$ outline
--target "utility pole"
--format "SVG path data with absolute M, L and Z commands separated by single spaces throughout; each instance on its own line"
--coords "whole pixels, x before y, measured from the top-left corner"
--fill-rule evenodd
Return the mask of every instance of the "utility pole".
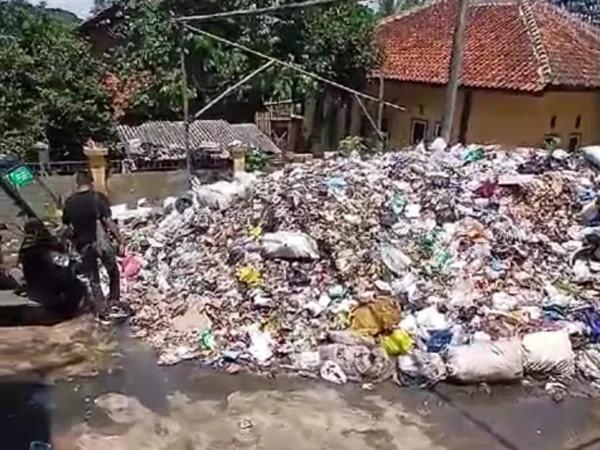
M 187 74 L 185 62 L 185 51 L 184 41 L 183 37 L 180 49 L 180 64 L 182 75 L 182 94 L 184 118 L 184 143 L 186 158 L 186 165 L 190 184 L 193 171 L 192 164 L 193 160 L 192 155 L 192 151 L 190 147 L 190 138 L 189 129 L 190 125 L 189 108 L 188 86 L 187 79 Z M 183 29 L 182 34 L 183 36 Z
M 458 4 L 458 9 L 455 22 L 454 33 L 448 81 L 446 92 L 441 137 L 448 143 L 450 142 L 453 122 L 455 114 L 460 76 L 462 65 L 464 45 L 464 38 L 468 12 L 469 0 L 456 0 Z

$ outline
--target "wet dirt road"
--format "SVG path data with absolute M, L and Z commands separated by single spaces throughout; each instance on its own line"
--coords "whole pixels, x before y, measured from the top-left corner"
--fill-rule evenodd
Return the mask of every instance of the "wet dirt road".
M 178 450 L 251 448 L 256 449 L 336 449 L 527 450 L 588 450 L 600 448 L 600 404 L 594 399 L 572 398 L 556 404 L 547 398 L 523 395 L 521 387 L 493 388 L 491 394 L 441 385 L 431 392 L 399 388 L 392 384 L 380 385 L 371 392 L 350 384 L 339 388 L 319 381 L 284 376 L 268 379 L 248 374 L 226 375 L 215 373 L 192 363 L 166 368 L 157 367 L 152 355 L 129 337 L 126 329 L 116 333 L 99 330 L 84 319 L 50 328 L 0 328 L 0 428 L 3 434 L 3 447 L 12 450 L 28 449 L 30 441 L 52 442 L 52 450 Z

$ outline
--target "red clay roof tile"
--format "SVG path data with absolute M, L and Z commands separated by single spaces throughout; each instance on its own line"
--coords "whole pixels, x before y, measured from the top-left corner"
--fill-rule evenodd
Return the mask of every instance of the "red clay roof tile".
M 462 72 L 462 84 L 471 87 L 505 89 L 527 91 L 539 91 L 549 86 L 586 88 L 600 87 L 600 31 L 542 0 L 492 0 L 484 3 L 480 0 L 471 0 L 465 37 L 465 49 Z M 381 70 L 386 78 L 405 81 L 443 84 L 447 82 L 454 21 L 457 11 L 457 0 L 439 0 L 385 20 L 378 26 L 377 35 L 383 54 Z

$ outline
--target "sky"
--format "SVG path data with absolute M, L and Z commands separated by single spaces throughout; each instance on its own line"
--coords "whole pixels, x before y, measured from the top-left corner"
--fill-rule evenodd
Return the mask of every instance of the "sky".
M 48 7 L 60 8 L 74 13 L 80 17 L 84 18 L 88 16 L 94 2 L 93 0 L 45 0 Z M 39 3 L 39 1 L 34 1 L 34 3 Z

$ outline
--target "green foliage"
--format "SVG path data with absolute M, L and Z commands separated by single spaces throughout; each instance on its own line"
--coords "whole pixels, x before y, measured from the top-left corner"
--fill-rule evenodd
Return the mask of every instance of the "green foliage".
M 600 2 L 597 0 L 551 0 L 551 2 L 563 7 L 583 20 L 600 27 Z
M 154 2 L 139 0 L 117 0 L 126 14 L 118 33 L 123 44 L 108 54 L 108 62 L 120 78 L 144 71 L 151 73 L 155 82 L 136 94 L 129 114 L 141 118 L 173 118 L 181 116 L 181 100 L 182 94 L 179 43 L 183 42 L 184 46 L 189 92 L 194 105 L 201 106 L 236 81 L 264 64 L 264 60 L 211 39 L 181 29 L 168 19 L 180 16 L 206 14 L 237 9 L 272 5 L 272 0 L 165 0 Z M 202 29 L 269 55 L 301 66 L 320 75 L 354 87 L 361 87 L 365 82 L 366 75 L 377 63 L 377 52 L 372 39 L 375 17 L 372 10 L 353 1 L 332 7 L 290 12 L 276 16 L 245 17 L 201 23 Z M 244 85 L 209 113 L 235 120 L 245 112 L 243 105 L 249 105 L 252 112 L 267 99 L 302 99 L 306 93 L 322 88 L 312 80 L 288 69 L 273 67 Z M 279 3 L 291 3 L 296 0 L 283 0 Z
M 11 152 L 23 155 L 29 151 L 36 140 L 49 138 L 66 145 L 84 141 L 89 138 L 104 139 L 111 135 L 112 127 L 108 96 L 101 90 L 99 82 L 103 70 L 91 57 L 87 44 L 76 35 L 71 25 L 12 2 L 0 4 L 0 152 Z
M 424 3 L 424 0 L 377 0 L 377 10 L 380 17 L 387 17 L 421 4 Z
M 368 149 L 363 138 L 359 136 L 348 136 L 341 141 L 340 140 L 338 149 L 342 155 L 349 155 L 357 153 L 364 153 Z
M 267 153 L 261 149 L 255 148 L 251 148 L 246 154 L 245 160 L 246 170 L 250 172 L 264 171 L 267 167 L 270 158 L 268 153 Z

